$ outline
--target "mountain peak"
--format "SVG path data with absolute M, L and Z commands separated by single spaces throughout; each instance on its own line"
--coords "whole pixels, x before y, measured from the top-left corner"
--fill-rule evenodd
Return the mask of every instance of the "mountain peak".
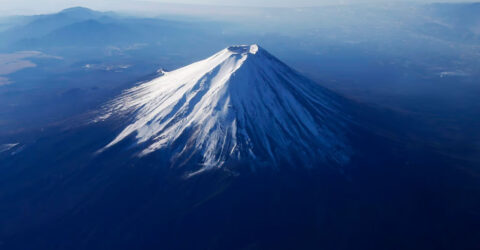
M 253 45 L 236 45 L 228 47 L 227 50 L 233 53 L 238 54 L 255 54 L 259 51 L 260 47 L 256 44 L 251 44 Z
M 59 12 L 62 13 L 91 13 L 96 12 L 91 9 L 83 7 L 77 6 L 78 7 L 73 7 L 65 9 Z
M 335 97 L 315 83 L 302 76 L 256 45 L 230 46 L 206 59 L 170 72 L 150 81 L 131 88 L 108 104 L 102 117 L 129 117 L 125 129 L 100 151 L 107 150 L 127 138 L 135 139 L 139 151 L 138 156 L 142 157 L 159 150 L 166 150 L 170 151 L 172 165 L 183 165 L 192 163 L 193 159 L 201 159 L 194 164 L 201 167 L 194 174 L 210 169 L 235 164 L 235 162 L 246 162 L 250 165 L 265 165 L 276 166 L 284 164 L 310 166 L 322 162 L 334 162 L 341 165 L 349 160 L 349 147 L 344 135 L 346 120 L 339 108 Z M 259 50 L 263 56 L 259 56 Z

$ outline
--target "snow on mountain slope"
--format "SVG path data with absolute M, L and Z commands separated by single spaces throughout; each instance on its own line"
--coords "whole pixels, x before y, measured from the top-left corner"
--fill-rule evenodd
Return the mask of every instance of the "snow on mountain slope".
M 342 165 L 349 161 L 350 150 L 345 134 L 347 127 L 346 115 L 342 113 L 334 95 L 326 91 L 315 83 L 300 75 L 257 45 L 249 46 L 233 46 L 225 49 L 206 59 L 164 74 L 160 77 L 127 90 L 107 105 L 106 112 L 98 120 L 103 120 L 115 115 L 124 114 L 133 118 L 129 125 L 101 151 L 108 149 L 131 135 L 135 136 L 138 145 L 141 149 L 139 156 L 143 156 L 160 149 L 175 147 L 175 154 L 171 159 L 188 159 L 195 154 L 199 154 L 202 159 L 200 171 L 222 166 L 229 161 L 239 161 L 265 165 L 278 165 L 280 161 L 298 165 L 311 165 L 316 162 L 332 162 Z
M 8 151 L 11 149 L 12 149 L 18 145 L 20 144 L 18 143 L 13 143 L 9 144 L 6 144 L 0 145 L 0 153 Z

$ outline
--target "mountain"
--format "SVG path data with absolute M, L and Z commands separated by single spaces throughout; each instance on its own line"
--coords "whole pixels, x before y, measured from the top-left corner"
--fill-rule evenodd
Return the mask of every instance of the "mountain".
M 16 42 L 28 39 L 38 39 L 60 28 L 79 22 L 97 19 L 109 14 L 106 13 L 98 12 L 85 8 L 78 7 L 76 8 L 70 8 L 54 14 L 38 15 L 28 17 L 28 22 L 17 25 L 1 33 L 2 38 L 0 41 L 6 45 L 10 45 Z
M 74 23 L 57 29 L 44 36 L 39 39 L 25 40 L 21 42 L 26 45 L 31 44 L 34 46 L 40 46 L 44 47 L 51 46 L 95 46 L 111 44 L 125 44 L 134 43 L 136 32 L 128 27 L 112 20 L 98 20 L 90 19 L 88 20 Z
M 87 19 L 85 18 L 92 19 L 97 18 L 104 15 L 114 15 L 111 13 L 105 13 L 92 10 L 88 8 L 82 7 L 73 7 L 62 10 L 56 15 L 67 15 L 71 17 L 76 17 L 82 19 Z
M 291 165 L 313 165 L 318 162 L 340 165 L 345 165 L 349 161 L 350 149 L 345 135 L 349 118 L 342 111 L 333 95 L 315 83 L 303 77 L 257 45 L 230 46 L 208 58 L 163 75 L 157 78 L 129 89 L 109 104 L 103 117 L 120 116 L 133 117 L 120 134 L 101 150 L 108 150 L 127 137 L 135 136 L 139 149 L 139 157 L 163 149 L 170 149 L 172 155 L 171 162 L 175 165 L 183 165 L 199 159 L 192 157 L 198 155 L 202 166 L 197 172 L 237 162 L 247 163 L 251 166 L 258 165 L 268 165 L 275 166 L 283 163 Z
M 409 119 L 390 112 L 381 112 L 341 97 L 302 76 L 257 45 L 229 47 L 206 59 L 173 71 L 159 71 L 160 76 L 129 88 L 95 112 L 82 114 L 57 124 L 22 134 L 12 134 L 2 139 L 0 157 L 0 240 L 3 249 L 73 249 L 398 249 L 474 249 L 478 245 L 479 199 L 478 179 L 473 164 L 437 153 L 410 139 L 407 132 L 400 130 Z
M 0 49 L 8 51 L 23 50 L 47 50 L 56 52 L 66 50 L 75 51 L 84 48 L 97 49 L 96 53 L 103 52 L 107 47 L 118 46 L 130 46 L 140 43 L 146 43 L 157 46 L 179 46 L 190 47 L 195 44 L 204 43 L 205 37 L 220 34 L 219 24 L 209 23 L 189 23 L 152 18 L 128 17 L 109 12 L 102 12 L 80 7 L 75 7 L 51 14 L 24 17 L 22 22 L 18 21 L 16 25 L 9 24 L 7 29 L 0 32 Z

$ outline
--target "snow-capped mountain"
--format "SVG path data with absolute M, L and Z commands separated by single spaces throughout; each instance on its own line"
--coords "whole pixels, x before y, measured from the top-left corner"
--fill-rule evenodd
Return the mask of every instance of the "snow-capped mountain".
M 475 169 L 476 164 L 434 152 L 420 140 L 411 140 L 408 131 L 399 129 L 411 116 L 401 118 L 389 111 L 377 110 L 340 97 L 302 76 L 259 47 L 253 45 L 229 47 L 204 60 L 171 72 L 158 70 L 158 78 L 139 84 L 113 99 L 97 112 L 80 114 L 59 124 L 6 138 L 0 144 L 0 249 L 78 250 L 83 249 L 323 249 L 476 249 L 478 240 L 472 232 L 472 222 L 480 221 L 477 212 L 479 194 L 477 172 L 465 171 Z
M 181 165 L 199 158 L 200 168 L 196 173 L 233 162 L 247 162 L 254 165 L 275 165 L 284 164 L 310 166 L 321 162 L 342 165 L 349 161 L 351 151 L 345 135 L 348 128 L 348 117 L 343 114 L 335 96 L 315 83 L 299 74 L 257 45 L 229 47 L 203 60 L 170 72 L 164 72 L 160 77 L 133 87 L 106 105 L 104 112 L 96 121 L 120 116 L 128 118 L 125 128 L 107 145 L 100 152 L 107 150 L 128 137 L 134 137 L 139 150 L 138 156 L 142 157 L 158 150 L 169 149 L 173 154 L 171 160 L 172 164 Z

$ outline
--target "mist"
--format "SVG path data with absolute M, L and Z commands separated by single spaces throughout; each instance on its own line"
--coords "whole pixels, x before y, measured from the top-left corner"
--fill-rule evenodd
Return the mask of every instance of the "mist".
M 81 6 L 104 11 L 116 11 L 146 15 L 155 15 L 174 12 L 178 14 L 202 15 L 214 13 L 219 15 L 223 15 L 235 13 L 242 13 L 244 16 L 258 8 L 291 8 L 348 5 L 362 5 L 367 4 L 374 5 L 397 4 L 405 3 L 405 1 L 397 0 L 314 0 L 300 0 L 296 1 L 286 0 L 271 0 L 255 1 L 251 0 L 241 1 L 234 1 L 206 0 L 200 1 L 186 0 L 182 1 L 162 0 L 152 0 L 148 1 L 136 0 L 113 0 L 99 1 L 87 0 L 83 1 L 77 0 L 44 0 L 40 1 L 24 0 L 15 1 L 5 0 L 0 0 L 0 16 L 40 14 L 56 12 L 66 8 Z M 445 2 L 456 3 L 466 3 L 475 1 L 455 0 L 444 1 L 420 0 L 413 0 L 406 3 L 409 4 L 421 4 Z M 237 8 L 253 8 L 240 10 Z

